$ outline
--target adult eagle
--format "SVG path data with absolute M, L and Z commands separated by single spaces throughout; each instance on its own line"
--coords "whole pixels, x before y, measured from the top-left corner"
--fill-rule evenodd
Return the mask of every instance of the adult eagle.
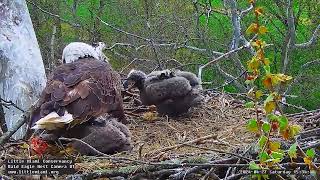
M 72 44 L 67 46 L 66 46 L 63 52 L 63 61 L 68 63 L 58 66 L 49 77 L 45 88 L 43 91 L 35 109 L 32 114 L 30 123 L 28 124 L 34 129 L 39 129 L 52 130 L 68 128 L 95 118 L 101 115 L 108 113 L 117 118 L 123 123 L 127 122 L 124 114 L 123 103 L 121 95 L 121 81 L 120 76 L 117 72 L 113 70 L 110 64 L 104 60 L 90 49 L 90 45 L 80 46 L 85 43 L 80 43 Z M 72 52 L 76 52 L 73 57 Z M 76 53 L 78 52 L 83 52 L 82 54 Z

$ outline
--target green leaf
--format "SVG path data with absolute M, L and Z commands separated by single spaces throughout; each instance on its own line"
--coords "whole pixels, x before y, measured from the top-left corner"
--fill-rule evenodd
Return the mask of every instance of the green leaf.
M 260 152 L 259 155 L 259 159 L 261 163 L 266 161 L 266 160 L 270 159 L 270 156 L 264 151 L 262 152 Z
M 268 114 L 267 117 L 270 121 L 277 121 L 279 117 L 277 115 L 270 113 L 272 114 Z
M 251 101 L 246 103 L 245 104 L 245 108 L 254 108 L 254 104 L 255 105 L 253 101 Z
M 306 155 L 309 157 L 313 159 L 315 155 L 315 150 L 313 149 L 309 149 L 306 151 Z
M 270 73 L 271 72 L 270 67 L 269 65 L 267 65 L 263 66 L 263 67 L 266 73 Z
M 258 165 L 253 161 L 252 160 L 249 164 L 249 169 L 252 170 L 257 170 L 261 169 L 259 165 Z
M 258 124 L 256 119 L 250 119 L 247 124 L 247 129 L 252 132 L 258 132 L 259 128 L 258 129 Z
M 284 116 L 280 116 L 278 120 L 280 129 L 280 131 L 282 131 L 286 129 L 288 125 L 288 119 Z
M 288 151 L 288 154 L 291 159 L 293 158 L 297 158 L 297 143 L 295 143 L 292 145 L 291 146 Z
M 277 159 L 283 159 L 284 155 L 282 152 L 272 152 L 271 154 L 272 158 Z
M 258 142 L 260 149 L 264 149 L 263 148 L 265 145 L 268 139 L 266 136 L 262 135 L 259 140 Z
M 262 130 L 266 133 L 270 133 L 268 132 L 270 131 L 271 127 L 270 123 L 266 122 L 264 122 L 262 126 Z

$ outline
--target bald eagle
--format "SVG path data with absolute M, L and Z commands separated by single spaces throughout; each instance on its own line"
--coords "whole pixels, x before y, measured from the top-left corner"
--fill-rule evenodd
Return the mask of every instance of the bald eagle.
M 121 94 L 121 84 L 120 75 L 114 71 L 109 63 L 105 61 L 102 50 L 104 43 L 100 43 L 95 47 L 84 43 L 76 42 L 68 45 L 64 48 L 62 58 L 66 63 L 59 66 L 53 71 L 49 77 L 45 88 L 42 93 L 34 111 L 33 111 L 29 125 L 33 129 L 44 129 L 49 131 L 53 131 L 57 129 L 63 129 L 72 127 L 77 124 L 81 124 L 95 118 L 107 113 L 117 118 L 123 123 L 127 123 L 123 107 L 123 102 Z
M 62 59 L 64 63 L 70 63 L 82 58 L 92 57 L 92 58 L 96 59 L 100 59 L 104 61 L 108 62 L 108 58 L 103 54 L 103 50 L 106 48 L 106 44 L 103 42 L 99 42 L 92 45 L 87 44 L 82 42 L 72 42 L 65 47 L 62 54 Z

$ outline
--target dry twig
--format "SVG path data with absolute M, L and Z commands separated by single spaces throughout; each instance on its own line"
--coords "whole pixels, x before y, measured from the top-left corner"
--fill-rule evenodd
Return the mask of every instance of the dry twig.
M 158 154 L 158 153 L 167 151 L 177 148 L 182 147 L 182 146 L 194 143 L 200 142 L 207 139 L 215 138 L 218 136 L 216 135 L 210 135 L 202 137 L 189 141 L 179 144 L 167 147 L 162 148 L 155 151 L 150 152 L 145 155 L 151 155 Z

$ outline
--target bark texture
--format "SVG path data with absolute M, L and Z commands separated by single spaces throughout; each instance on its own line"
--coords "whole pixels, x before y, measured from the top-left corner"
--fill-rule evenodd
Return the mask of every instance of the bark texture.
M 0 3 L 0 96 L 4 99 L 13 101 L 16 105 L 27 111 L 38 97 L 45 85 L 46 81 L 45 71 L 41 55 L 35 34 L 30 17 L 25 0 L 2 0 Z M 5 118 L 6 124 L 9 130 L 13 128 L 23 113 L 19 110 L 13 107 L 8 108 L 10 109 L 4 108 Z M 26 131 L 26 126 L 24 125 L 12 136 L 16 139 L 22 138 Z

